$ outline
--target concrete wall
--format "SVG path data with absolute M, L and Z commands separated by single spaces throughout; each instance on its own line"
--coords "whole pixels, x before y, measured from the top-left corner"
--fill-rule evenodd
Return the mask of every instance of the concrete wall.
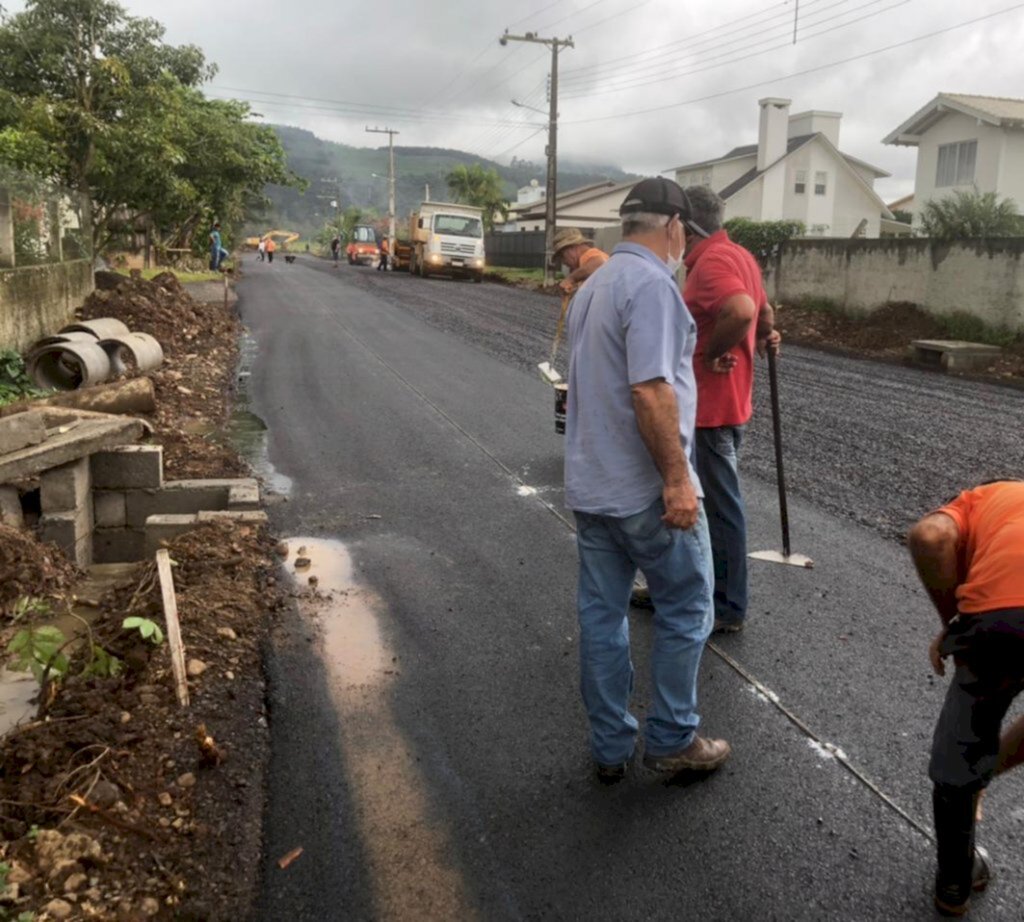
M 25 349 L 41 336 L 53 333 L 71 320 L 73 310 L 82 303 L 94 287 L 91 261 L 80 260 L 65 263 L 0 270 L 0 348 Z
M 912 302 L 940 316 L 962 310 L 975 315 L 988 324 L 1024 332 L 1024 238 L 961 242 L 949 245 L 934 244 L 929 241 L 897 238 L 880 240 L 799 240 L 786 243 L 767 277 L 770 297 L 783 303 L 806 298 L 829 299 L 853 311 L 867 312 L 890 302 Z

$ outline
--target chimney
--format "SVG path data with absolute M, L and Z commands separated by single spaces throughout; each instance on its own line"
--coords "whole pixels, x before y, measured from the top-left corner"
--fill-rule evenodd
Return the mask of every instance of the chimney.
M 787 146 L 790 99 L 769 97 L 759 100 L 760 111 L 759 130 L 756 164 L 758 171 L 762 171 L 779 159 L 785 154 Z

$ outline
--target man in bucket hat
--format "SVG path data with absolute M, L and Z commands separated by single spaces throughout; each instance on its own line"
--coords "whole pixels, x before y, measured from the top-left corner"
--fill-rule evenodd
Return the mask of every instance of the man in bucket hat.
M 566 504 L 575 513 L 580 566 L 577 605 L 580 628 L 581 689 L 590 724 L 591 751 L 599 781 L 610 784 L 623 778 L 634 754 L 639 724 L 628 708 L 633 681 L 627 618 L 631 585 L 639 568 L 646 574 L 654 609 L 654 636 L 650 662 L 653 691 L 646 726 L 644 764 L 657 772 L 714 771 L 730 756 L 729 744 L 697 735 L 697 675 L 701 656 L 713 622 L 711 550 L 694 455 L 696 388 L 692 364 L 697 329 L 684 304 L 675 277 L 685 249 L 690 208 L 682 189 L 670 180 L 655 177 L 636 184 L 620 209 L 624 237 L 606 264 L 576 295 L 568 319 L 569 369 L 565 464 Z
M 572 293 L 596 271 L 609 260 L 608 254 L 599 249 L 576 228 L 566 228 L 560 230 L 555 234 L 553 242 L 554 252 L 554 261 L 556 265 L 560 262 L 569 269 L 569 274 L 559 283 L 564 292 Z

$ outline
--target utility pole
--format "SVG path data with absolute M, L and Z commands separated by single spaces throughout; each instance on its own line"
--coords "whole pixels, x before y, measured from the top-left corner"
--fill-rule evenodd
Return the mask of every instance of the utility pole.
M 523 35 L 512 35 L 506 30 L 498 42 L 504 47 L 510 41 L 517 41 L 542 44 L 550 48 L 552 56 L 550 74 L 548 143 L 546 148 L 547 164 L 545 224 L 546 222 L 544 279 L 546 287 L 552 283 L 553 240 L 555 232 L 557 184 L 558 57 L 561 48 L 575 48 L 571 35 L 565 39 L 540 37 L 535 32 L 528 32 Z
M 388 134 L 389 138 L 389 202 L 388 263 L 389 267 L 394 253 L 395 241 L 395 169 L 393 137 L 401 132 L 388 128 L 370 128 L 366 126 L 366 132 Z
M 795 0 L 794 20 L 793 41 L 794 46 L 797 42 L 799 21 L 799 0 Z

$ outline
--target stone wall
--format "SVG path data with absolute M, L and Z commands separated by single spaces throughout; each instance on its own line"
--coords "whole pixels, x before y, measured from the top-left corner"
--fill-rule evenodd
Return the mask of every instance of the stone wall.
M 812 298 L 827 299 L 854 312 L 867 312 L 890 302 L 911 302 L 941 317 L 959 311 L 971 313 L 990 325 L 1024 332 L 1024 238 L 961 241 L 949 245 L 904 238 L 888 238 L 880 240 L 797 240 L 786 242 L 766 277 L 770 297 L 782 303 Z
M 87 259 L 61 263 L 0 270 L 0 348 L 13 348 L 23 351 L 42 336 L 54 333 L 71 320 L 74 309 L 82 304 L 94 287 L 92 264 Z

